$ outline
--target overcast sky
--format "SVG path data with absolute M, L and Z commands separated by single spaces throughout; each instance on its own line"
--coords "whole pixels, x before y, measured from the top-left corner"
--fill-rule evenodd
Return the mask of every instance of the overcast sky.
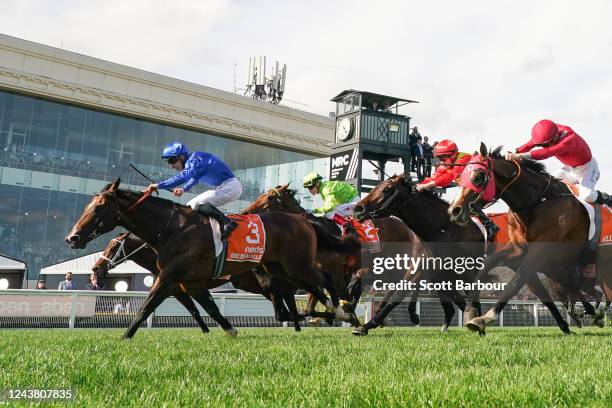
M 612 151 L 612 23 L 612 2 L 608 1 L 384 1 L 156 1 L 31 1 L 2 1 L 0 29 L 3 33 L 228 91 L 233 90 L 234 64 L 237 64 L 237 86 L 244 86 L 248 56 L 266 55 L 269 62 L 278 59 L 289 66 L 285 98 L 307 104 L 309 111 L 325 115 L 335 107 L 328 100 L 344 89 L 354 88 L 421 101 L 405 110 L 422 133 L 434 139 L 454 138 L 465 151 L 475 150 L 481 140 L 491 145 L 517 146 L 529 137 L 532 125 L 541 118 L 548 118 L 572 127 L 589 142 L 604 174 L 599 186 L 612 192 L 612 164 L 608 157 Z M 557 162 L 548 160 L 549 169 L 561 167 Z

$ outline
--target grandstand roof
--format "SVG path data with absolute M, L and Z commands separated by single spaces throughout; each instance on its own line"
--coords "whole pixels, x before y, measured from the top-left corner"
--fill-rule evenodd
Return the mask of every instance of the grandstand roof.
M 25 270 L 27 265 L 23 262 L 19 260 L 12 258 L 8 257 L 5 255 L 0 255 L 0 270 Z
M 104 252 L 100 251 L 52 265 L 42 268 L 40 274 L 46 275 L 53 274 L 64 274 L 71 271 L 74 274 L 91 274 L 92 272 L 91 268 L 101 256 Z M 132 261 L 128 261 L 119 265 L 110 271 L 109 274 L 149 274 L 149 271 L 141 267 Z

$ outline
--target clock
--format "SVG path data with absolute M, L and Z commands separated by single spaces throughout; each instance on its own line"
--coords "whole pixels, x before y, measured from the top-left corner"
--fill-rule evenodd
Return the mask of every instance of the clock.
M 354 117 L 344 117 L 339 119 L 337 123 L 337 128 L 336 132 L 339 140 L 344 141 L 349 140 L 353 136 L 354 130 Z

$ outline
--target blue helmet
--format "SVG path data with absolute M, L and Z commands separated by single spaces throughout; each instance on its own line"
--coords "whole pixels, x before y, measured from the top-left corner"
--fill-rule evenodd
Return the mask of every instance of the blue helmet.
M 167 145 L 164 149 L 161 158 L 165 159 L 182 155 L 188 156 L 189 152 L 187 148 L 183 143 L 178 142 L 174 142 Z

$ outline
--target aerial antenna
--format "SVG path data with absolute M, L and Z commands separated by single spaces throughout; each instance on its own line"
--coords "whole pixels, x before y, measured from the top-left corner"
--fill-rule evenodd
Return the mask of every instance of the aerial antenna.
M 287 65 L 283 63 L 282 70 L 278 61 L 276 61 L 273 68 L 271 77 L 266 76 L 266 56 L 249 57 L 245 95 L 259 100 L 268 101 L 274 104 L 278 104 L 282 100 L 285 90 Z

